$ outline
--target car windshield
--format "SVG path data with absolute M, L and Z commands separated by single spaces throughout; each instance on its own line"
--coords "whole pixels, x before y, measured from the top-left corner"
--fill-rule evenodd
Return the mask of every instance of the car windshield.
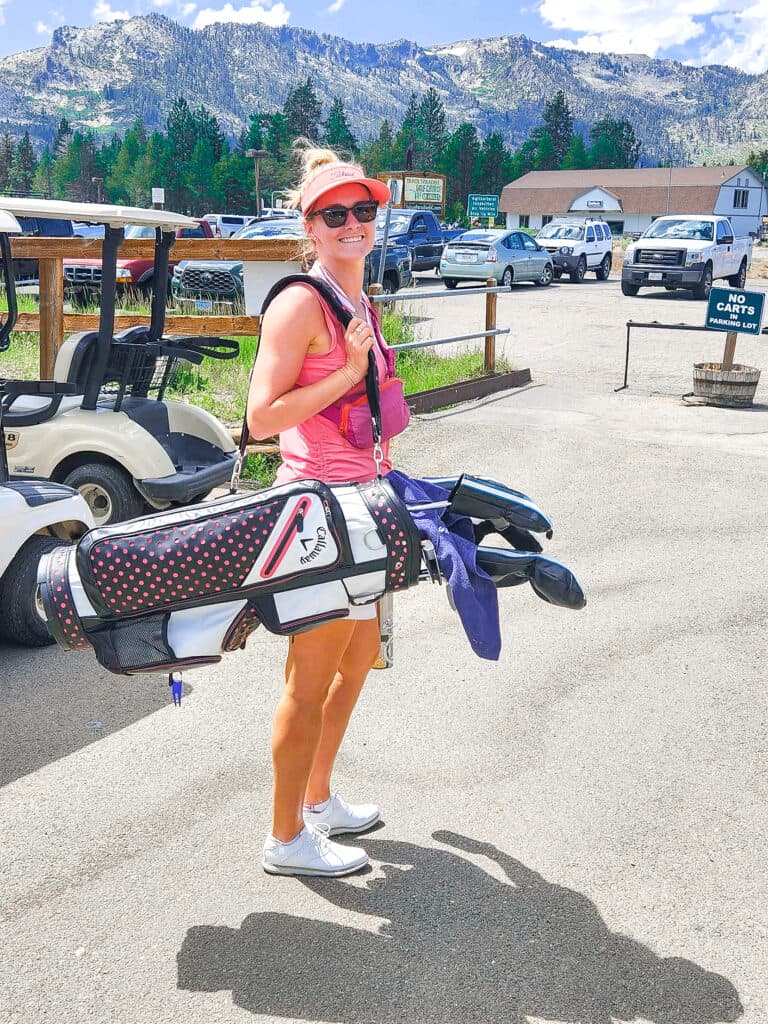
M 713 222 L 705 220 L 661 219 L 652 224 L 643 235 L 644 238 L 664 238 L 713 241 Z
M 584 235 L 584 229 L 582 225 L 568 224 L 550 224 L 543 227 L 537 236 L 538 238 L 561 239 L 577 241 L 583 239 Z
M 466 243 L 483 244 L 487 245 L 499 240 L 503 233 L 502 232 L 486 230 L 471 230 L 463 233 L 455 242 Z
M 276 220 L 245 226 L 233 235 L 233 239 L 245 239 L 270 237 L 277 238 L 302 238 L 306 236 L 301 222 L 293 219 Z
M 137 225 L 128 225 L 125 230 L 125 239 L 155 239 L 155 228 L 151 226 Z
M 403 233 L 407 231 L 410 223 L 410 215 L 405 214 L 392 211 L 390 219 L 389 232 L 391 234 Z M 376 231 L 379 235 L 383 233 L 386 219 L 386 211 L 380 211 L 377 216 L 376 221 Z

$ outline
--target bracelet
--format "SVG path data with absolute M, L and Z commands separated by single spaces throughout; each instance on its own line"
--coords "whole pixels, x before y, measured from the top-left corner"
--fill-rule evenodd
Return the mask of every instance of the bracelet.
M 356 378 L 349 369 L 346 364 L 339 368 L 349 382 L 351 386 L 355 386 L 360 383 L 361 378 Z

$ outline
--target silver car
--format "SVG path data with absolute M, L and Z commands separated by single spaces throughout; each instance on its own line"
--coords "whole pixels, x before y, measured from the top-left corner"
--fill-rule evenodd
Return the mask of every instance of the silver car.
M 464 233 L 446 245 L 441 258 L 439 272 L 447 288 L 454 289 L 460 281 L 485 281 L 490 278 L 507 287 L 518 281 L 530 281 L 540 286 L 548 286 L 553 278 L 553 265 L 551 257 L 533 238 L 524 231 L 500 229 L 475 229 Z

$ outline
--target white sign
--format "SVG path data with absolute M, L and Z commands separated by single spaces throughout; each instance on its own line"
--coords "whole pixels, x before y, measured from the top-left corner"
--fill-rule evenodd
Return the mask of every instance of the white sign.
M 586 204 L 587 208 L 602 208 L 604 204 L 602 200 L 587 200 Z
M 165 201 L 165 189 L 161 187 L 152 187 L 151 192 L 151 200 L 153 204 L 157 204 L 164 205 Z
M 439 178 L 426 178 L 405 176 L 404 181 L 404 201 L 417 203 L 442 204 L 443 200 L 443 180 Z

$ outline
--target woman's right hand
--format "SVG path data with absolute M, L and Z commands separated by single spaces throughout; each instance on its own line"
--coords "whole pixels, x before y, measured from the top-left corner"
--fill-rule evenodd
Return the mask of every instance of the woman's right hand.
M 364 379 L 368 369 L 368 354 L 374 344 L 374 336 L 372 328 L 361 318 L 353 317 L 350 322 L 345 332 L 345 339 L 347 367 L 360 381 Z

